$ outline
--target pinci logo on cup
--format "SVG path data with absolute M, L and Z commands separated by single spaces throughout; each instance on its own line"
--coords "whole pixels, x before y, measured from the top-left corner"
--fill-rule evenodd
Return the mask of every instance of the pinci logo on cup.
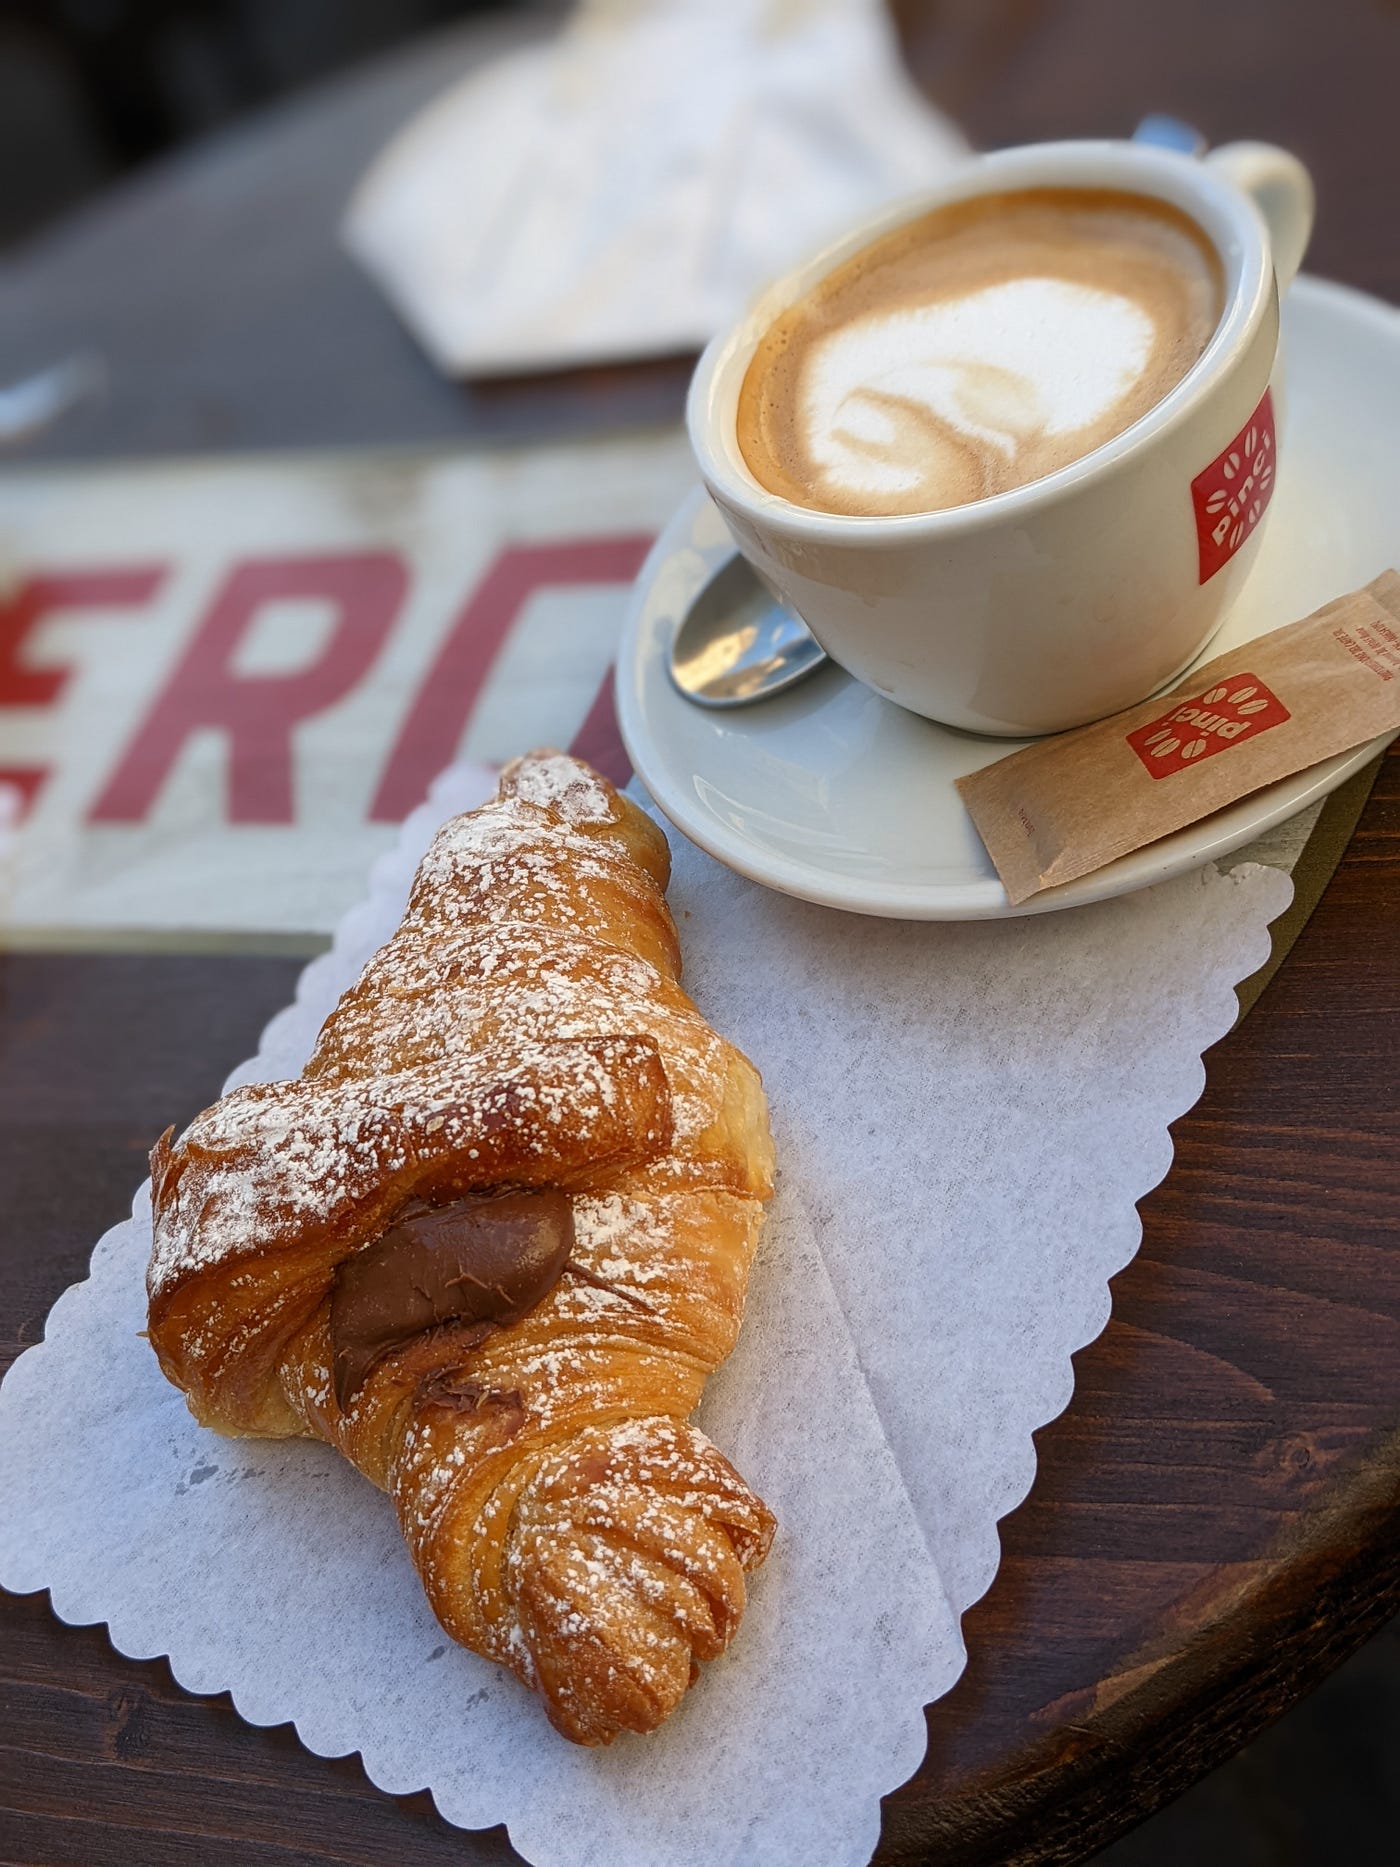
M 972 159 L 938 191 L 869 220 L 772 287 L 701 358 L 690 390 L 687 425 L 702 474 L 744 557 L 845 669 L 905 707 L 954 726 L 1002 736 L 1071 728 L 1141 701 L 1185 669 L 1212 637 L 1253 566 L 1279 470 L 1272 378 L 1278 348 L 1279 298 L 1298 268 L 1312 223 L 1312 185 L 1296 158 L 1265 145 L 1233 144 L 1202 159 L 1139 143 L 1083 142 L 1024 147 Z

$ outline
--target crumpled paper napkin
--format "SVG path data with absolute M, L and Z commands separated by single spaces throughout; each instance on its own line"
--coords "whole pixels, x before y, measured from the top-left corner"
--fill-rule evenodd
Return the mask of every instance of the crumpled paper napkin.
M 554 41 L 501 59 L 452 88 L 409 123 L 378 157 L 353 194 L 342 232 L 350 252 L 370 271 L 439 368 L 453 375 L 492 375 L 697 349 L 739 312 L 753 290 L 870 207 L 933 182 L 967 150 L 960 133 L 925 103 L 904 71 L 883 0 L 584 0 Z

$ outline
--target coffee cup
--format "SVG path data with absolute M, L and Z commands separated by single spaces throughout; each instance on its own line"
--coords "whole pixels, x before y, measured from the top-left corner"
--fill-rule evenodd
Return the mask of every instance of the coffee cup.
M 1021 147 L 972 158 L 937 189 L 869 218 L 769 288 L 701 356 L 688 396 L 687 425 L 702 475 L 742 554 L 767 586 L 802 617 L 828 654 L 851 674 L 912 712 L 977 733 L 1021 737 L 1066 729 L 1134 705 L 1187 668 L 1217 631 L 1254 565 L 1277 476 L 1279 298 L 1298 269 L 1312 224 L 1312 188 L 1305 169 L 1288 152 L 1259 144 L 1230 144 L 1202 158 L 1137 142 L 1085 141 Z M 1139 200 L 1145 212 L 1184 218 L 1218 263 L 1219 312 L 1198 356 L 1162 395 L 1109 437 L 1026 481 L 929 510 L 860 512 L 823 509 L 763 483 L 748 462 L 739 432 L 741 392 L 760 347 L 780 321 L 868 249 L 946 207 L 969 219 L 1012 197 L 1066 196 Z M 982 300 L 972 306 L 972 328 L 986 325 Z

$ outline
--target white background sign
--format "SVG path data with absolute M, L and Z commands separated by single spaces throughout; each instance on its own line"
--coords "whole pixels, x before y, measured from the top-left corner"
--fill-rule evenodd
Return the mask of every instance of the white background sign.
M 606 680 L 630 585 L 650 541 L 696 477 L 682 435 L 670 432 L 610 442 L 486 454 L 371 454 L 34 472 L 0 481 L 0 785 L 11 826 L 0 849 L 0 930 L 11 945 L 325 933 L 362 890 L 368 864 L 441 767 L 462 755 L 495 763 L 541 742 L 568 746 L 623 771 Z

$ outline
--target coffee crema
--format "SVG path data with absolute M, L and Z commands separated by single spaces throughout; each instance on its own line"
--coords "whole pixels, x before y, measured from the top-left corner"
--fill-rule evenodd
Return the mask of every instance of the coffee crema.
M 1164 201 L 1112 190 L 1048 188 L 979 196 L 939 208 L 872 243 L 839 266 L 768 328 L 749 365 L 739 396 L 736 437 L 748 469 L 764 488 L 804 507 L 846 516 L 923 513 L 972 502 L 1041 478 L 1100 447 L 1144 415 L 1176 385 L 1203 353 L 1223 313 L 1224 281 L 1218 254 L 1193 220 Z

